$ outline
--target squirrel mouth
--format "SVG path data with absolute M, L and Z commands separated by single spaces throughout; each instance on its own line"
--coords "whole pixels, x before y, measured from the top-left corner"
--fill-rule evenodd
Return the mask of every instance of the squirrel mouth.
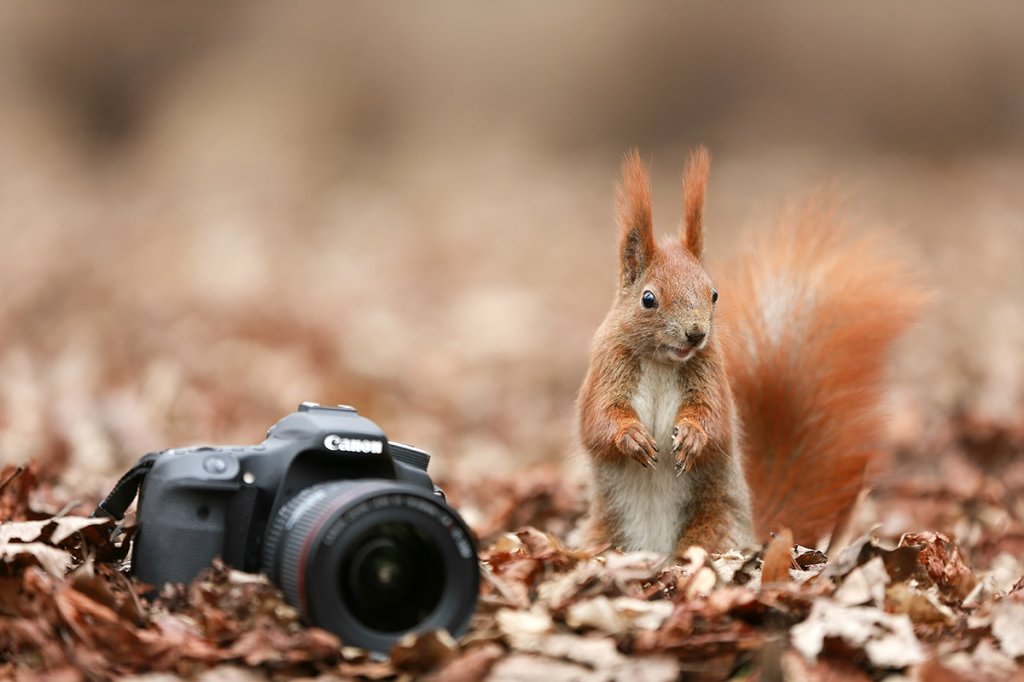
M 678 362 L 684 362 L 690 359 L 697 352 L 697 347 L 680 348 L 673 346 L 665 346 L 665 354 L 672 360 Z

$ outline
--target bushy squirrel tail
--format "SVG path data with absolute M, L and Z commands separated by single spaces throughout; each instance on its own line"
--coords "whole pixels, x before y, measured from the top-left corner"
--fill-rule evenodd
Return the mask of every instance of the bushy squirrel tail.
M 838 218 L 836 202 L 822 197 L 783 214 L 774 230 L 745 242 L 730 267 L 725 268 L 720 309 L 727 365 L 739 417 L 746 473 L 751 489 L 756 533 L 760 539 L 785 526 L 793 531 L 796 542 L 812 545 L 835 528 L 837 520 L 854 504 L 864 482 L 865 470 L 882 451 L 885 421 L 883 382 L 888 352 L 901 333 L 914 321 L 926 297 L 907 262 L 887 250 L 876 235 L 851 234 Z

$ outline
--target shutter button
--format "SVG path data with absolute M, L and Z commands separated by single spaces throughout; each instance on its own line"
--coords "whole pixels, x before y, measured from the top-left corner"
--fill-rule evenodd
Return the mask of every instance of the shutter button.
M 210 474 L 215 475 L 222 475 L 229 469 L 229 463 L 224 455 L 212 455 L 205 458 L 203 465 L 204 469 Z

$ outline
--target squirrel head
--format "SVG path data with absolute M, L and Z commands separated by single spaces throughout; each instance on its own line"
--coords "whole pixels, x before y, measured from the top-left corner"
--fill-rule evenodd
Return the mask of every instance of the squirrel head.
M 677 236 L 658 245 L 653 234 L 651 195 L 648 172 L 636 149 L 627 154 L 622 165 L 622 182 L 618 192 L 620 276 L 620 287 L 613 311 L 619 328 L 634 352 L 665 363 L 684 363 L 701 353 L 711 341 L 713 316 L 718 294 L 702 265 L 703 239 L 703 209 L 710 158 L 705 147 L 699 147 L 690 157 L 683 179 L 684 203 L 684 221 Z

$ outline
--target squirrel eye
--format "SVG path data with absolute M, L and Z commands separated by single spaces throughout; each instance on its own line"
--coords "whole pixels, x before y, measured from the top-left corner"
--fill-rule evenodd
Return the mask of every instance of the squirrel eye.
M 716 289 L 712 289 L 712 294 L 711 299 L 713 304 L 717 302 L 719 295 Z
M 648 290 L 643 292 L 642 299 L 642 306 L 648 309 L 654 309 L 657 305 L 657 301 L 655 296 L 652 292 Z

